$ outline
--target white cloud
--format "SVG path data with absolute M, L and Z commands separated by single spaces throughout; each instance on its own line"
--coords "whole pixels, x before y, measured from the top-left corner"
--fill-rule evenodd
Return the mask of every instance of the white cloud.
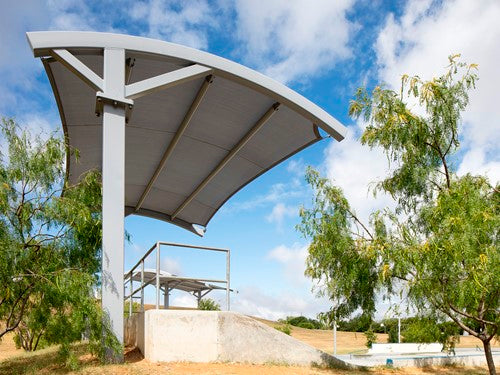
M 305 262 L 308 255 L 308 245 L 302 245 L 295 243 L 290 247 L 283 245 L 277 246 L 268 253 L 267 258 L 279 262 L 283 267 L 284 274 L 287 280 L 295 285 L 307 284 L 312 286 L 311 280 L 306 278 L 304 274 L 305 268 Z
M 273 208 L 270 214 L 266 216 L 266 220 L 271 223 L 275 223 L 278 229 L 278 230 L 282 230 L 283 222 L 285 218 L 290 217 L 298 216 L 299 207 L 295 206 L 290 206 L 283 203 L 277 203 Z
M 42 69 L 41 65 L 33 56 L 27 43 L 25 34 L 26 28 L 31 29 L 38 29 L 47 27 L 47 21 L 49 13 L 48 9 L 39 1 L 12 2 L 2 7 L 2 12 L 0 26 L 0 80 L 2 83 L 2 88 L 0 91 L 0 113 L 11 115 L 16 113 L 18 108 L 26 108 L 26 100 L 25 96 L 20 96 L 17 91 L 36 92 L 38 84 L 33 78 L 35 74 Z
M 176 260 L 172 258 L 167 257 L 163 257 L 161 260 L 161 270 L 166 271 L 174 275 L 180 276 L 182 273 L 182 269 L 180 263 Z
M 239 289 L 239 293 L 233 297 L 232 310 L 245 314 L 275 321 L 290 316 L 305 315 L 314 319 L 319 312 L 328 310 L 328 302 L 324 299 L 315 299 L 312 294 L 306 294 L 290 290 L 278 295 L 270 294 L 257 287 L 244 287 Z
M 146 19 L 148 29 L 147 34 L 149 37 L 161 39 L 189 46 L 200 49 L 208 49 L 208 41 L 206 32 L 208 28 L 216 27 L 214 7 L 204 0 L 198 0 L 186 2 L 178 0 L 174 1 L 151 0 L 147 2 L 138 2 L 133 5 L 130 12 L 131 17 L 135 20 L 139 20 Z
M 170 306 L 181 307 L 188 307 L 193 308 L 197 307 L 197 302 L 196 298 L 192 295 L 187 293 L 179 293 L 181 294 L 175 296 L 169 300 L 169 304 Z
M 27 113 L 17 117 L 17 122 L 24 128 L 28 129 L 31 133 L 31 134 L 40 136 L 43 139 L 48 139 L 51 135 L 62 136 L 62 130 L 60 126 L 56 126 L 60 121 L 49 121 L 46 116 L 39 113 Z
M 286 183 L 277 183 L 272 185 L 266 193 L 257 196 L 249 200 L 236 202 L 228 205 L 222 208 L 225 212 L 234 212 L 246 210 L 250 210 L 286 200 L 305 196 L 306 191 L 304 187 L 297 183 L 296 179 L 292 179 Z
M 479 148 L 475 148 L 470 150 L 465 154 L 458 170 L 458 174 L 463 175 L 467 173 L 471 173 L 481 175 L 487 175 L 491 182 L 500 181 L 500 160 L 490 160 L 486 160 L 486 156 L 484 150 Z
M 375 149 L 371 150 L 366 146 L 361 145 L 358 137 L 362 130 L 363 125 L 359 124 L 351 128 L 346 137 L 340 144 L 333 142 L 326 148 L 325 153 L 326 154 L 325 161 L 323 166 L 326 171 L 327 177 L 342 189 L 351 206 L 364 224 L 368 223 L 369 217 L 372 212 L 387 207 L 394 207 L 395 202 L 390 196 L 380 193 L 375 198 L 370 190 L 375 182 L 380 180 L 388 174 L 389 168 L 386 156 L 379 150 Z
M 471 93 L 469 106 L 463 116 L 463 130 L 461 134 L 462 143 L 467 152 L 459 169 L 460 173 L 470 172 L 474 174 L 487 173 L 491 180 L 498 181 L 499 176 L 498 167 L 500 156 L 497 149 L 500 142 L 500 108 L 497 103 L 497 96 L 500 79 L 497 62 L 500 58 L 498 43 L 500 39 L 500 3 L 495 0 L 486 0 L 478 1 L 460 0 L 443 2 L 436 6 L 436 2 L 413 0 L 408 2 L 402 18 L 397 19 L 392 15 L 388 16 L 384 27 L 380 33 L 375 47 L 379 66 L 379 78 L 394 88 L 399 88 L 400 77 L 403 73 L 416 74 L 425 79 L 442 74 L 447 63 L 447 55 L 461 52 L 464 61 L 478 63 L 480 79 L 476 90 Z
M 305 0 L 247 1 L 241 0 L 236 3 L 238 37 L 243 43 L 242 55 L 246 56 L 247 63 L 254 65 L 266 74 L 284 83 L 314 76 L 333 68 L 335 63 L 351 56 L 351 51 L 348 45 L 351 33 L 355 30 L 355 26 L 346 18 L 346 12 L 353 6 L 354 0 L 340 0 L 336 1 L 324 0 L 312 2 Z
M 305 173 L 306 169 L 306 166 L 303 160 L 304 159 L 293 159 L 288 163 L 287 167 L 287 171 L 292 174 L 300 178 L 304 178 Z

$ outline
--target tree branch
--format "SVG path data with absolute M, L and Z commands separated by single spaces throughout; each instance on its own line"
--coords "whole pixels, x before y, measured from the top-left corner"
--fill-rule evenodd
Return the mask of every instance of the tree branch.
M 442 152 L 440 148 L 426 141 L 425 140 L 424 144 L 430 147 L 436 151 L 438 153 L 443 165 L 444 169 L 445 169 L 445 173 L 447 184 L 448 189 L 450 189 L 451 185 L 450 177 L 448 168 L 447 163 L 445 157 Z
M 449 302 L 446 302 L 446 303 L 449 307 L 452 310 L 456 313 L 461 315 L 467 318 L 472 319 L 480 323 L 491 325 L 491 326 L 496 327 L 497 325 L 493 322 L 483 319 L 480 318 L 463 311 L 461 311 L 454 306 Z
M 11 311 L 7 320 L 6 321 L 6 327 L 3 332 L 0 332 L 0 339 L 7 333 L 12 331 L 17 328 L 17 327 L 21 321 L 24 314 L 24 310 L 27 302 L 29 298 L 29 296 L 24 297 L 19 314 L 18 318 L 15 324 L 11 325 L 10 319 L 11 320 L 12 319 L 17 305 L 20 301 L 25 293 L 33 286 L 33 283 L 26 288 L 16 300 L 14 304 L 11 309 Z
M 352 211 L 345 207 L 346 210 L 357 223 L 362 227 L 372 240 L 374 240 L 374 238 L 370 231 L 367 228 L 357 217 Z

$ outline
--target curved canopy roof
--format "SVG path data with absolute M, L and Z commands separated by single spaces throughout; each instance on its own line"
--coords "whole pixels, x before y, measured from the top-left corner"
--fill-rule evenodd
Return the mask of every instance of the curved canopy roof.
M 124 49 L 127 64 L 123 100 L 129 107 L 126 129 L 125 164 L 125 211 L 127 215 L 133 213 L 165 220 L 200 234 L 193 224 L 205 226 L 221 206 L 241 188 L 272 167 L 321 138 L 318 127 L 339 141 L 343 139 L 346 129 L 330 115 L 294 91 L 259 73 L 233 62 L 208 53 L 182 46 L 157 40 L 116 34 L 88 32 L 29 32 L 27 36 L 35 56 L 42 58 L 55 95 L 65 133 L 71 147 L 79 150 L 79 160 L 70 155 L 67 164 L 69 181 L 74 183 L 88 170 L 102 167 L 102 120 L 95 115 L 99 110 L 99 102 L 106 99 L 103 87 L 103 50 L 113 48 Z

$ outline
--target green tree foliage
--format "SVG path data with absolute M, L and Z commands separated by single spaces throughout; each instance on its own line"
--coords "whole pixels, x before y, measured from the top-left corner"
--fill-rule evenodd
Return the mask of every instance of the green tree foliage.
M 220 305 L 212 299 L 210 298 L 204 298 L 200 300 L 198 307 L 199 310 L 218 311 L 222 310 L 221 309 Z
M 445 350 L 453 350 L 459 338 L 460 330 L 458 326 L 452 322 L 445 322 L 439 323 L 434 319 L 428 317 L 420 318 L 414 318 L 406 319 L 404 323 L 402 323 L 402 330 L 401 334 L 402 338 L 402 342 L 409 343 L 413 343 L 417 342 L 428 343 L 439 342 L 443 344 Z
M 312 209 L 301 209 L 302 224 L 298 227 L 304 235 L 311 238 L 306 274 L 322 282 L 323 287 L 319 292 L 330 297 L 334 304 L 337 316 L 344 317 L 359 308 L 371 315 L 375 308 L 375 296 L 382 292 L 389 295 L 402 293 L 408 302 L 424 317 L 446 318 L 482 341 L 491 374 L 495 372 L 490 343 L 493 338 L 499 336 L 500 259 L 499 242 L 500 214 L 500 187 L 491 185 L 485 177 L 471 175 L 457 176 L 456 171 L 456 154 L 459 148 L 459 128 L 461 115 L 468 103 L 468 93 L 475 85 L 477 78 L 475 65 L 467 65 L 459 61 L 459 56 L 451 56 L 448 72 L 427 82 L 417 77 L 403 76 L 400 93 L 378 86 L 371 93 L 361 87 L 350 105 L 350 115 L 356 118 L 361 117 L 368 123 L 360 141 L 371 148 L 382 148 L 392 166 L 388 176 L 377 184 L 374 190 L 375 194 L 380 191 L 390 194 L 397 202 L 396 209 L 372 213 L 369 223 L 362 223 L 339 188 L 313 170 L 308 171 L 306 178 L 316 193 Z
M 70 186 L 65 181 L 66 146 L 63 140 L 54 136 L 44 139 L 21 130 L 13 120 L 2 119 L 0 129 L 5 146 L 0 157 L 0 290 L 0 337 L 15 330 L 18 344 L 28 350 L 35 350 L 41 345 L 58 343 L 63 344 L 62 352 L 69 352 L 69 343 L 80 340 L 83 332 L 88 332 L 92 348 L 102 355 L 101 336 L 104 329 L 102 315 L 94 294 L 97 284 L 100 265 L 101 231 L 101 187 L 99 174 L 95 172 L 86 174 L 77 185 Z M 108 345 L 116 348 L 117 343 L 111 335 L 107 335 Z
M 342 320 L 338 321 L 338 329 L 342 331 L 353 332 L 364 332 L 370 329 L 375 323 L 372 318 L 370 314 L 360 314 L 349 320 Z
M 285 321 L 289 324 L 293 326 L 309 329 L 322 329 L 323 327 L 321 323 L 319 321 L 302 316 L 288 316 Z

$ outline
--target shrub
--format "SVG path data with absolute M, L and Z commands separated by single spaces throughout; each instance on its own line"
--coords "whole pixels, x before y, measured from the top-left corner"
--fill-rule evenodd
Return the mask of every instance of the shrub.
M 291 333 L 291 328 L 290 324 L 283 324 L 285 325 L 275 326 L 274 328 L 279 331 L 288 335 L 292 334 Z
M 219 304 L 213 300 L 209 298 L 205 298 L 207 299 L 201 299 L 199 303 L 198 308 L 199 310 L 214 311 L 220 311 L 221 309 Z
M 298 324 L 297 327 L 299 327 L 307 329 L 316 329 L 316 328 L 313 323 L 309 322 L 302 322 Z
M 377 341 L 377 336 L 374 331 L 371 328 L 364 333 L 366 337 L 366 346 L 369 348 L 371 348 L 373 343 L 376 343 Z

